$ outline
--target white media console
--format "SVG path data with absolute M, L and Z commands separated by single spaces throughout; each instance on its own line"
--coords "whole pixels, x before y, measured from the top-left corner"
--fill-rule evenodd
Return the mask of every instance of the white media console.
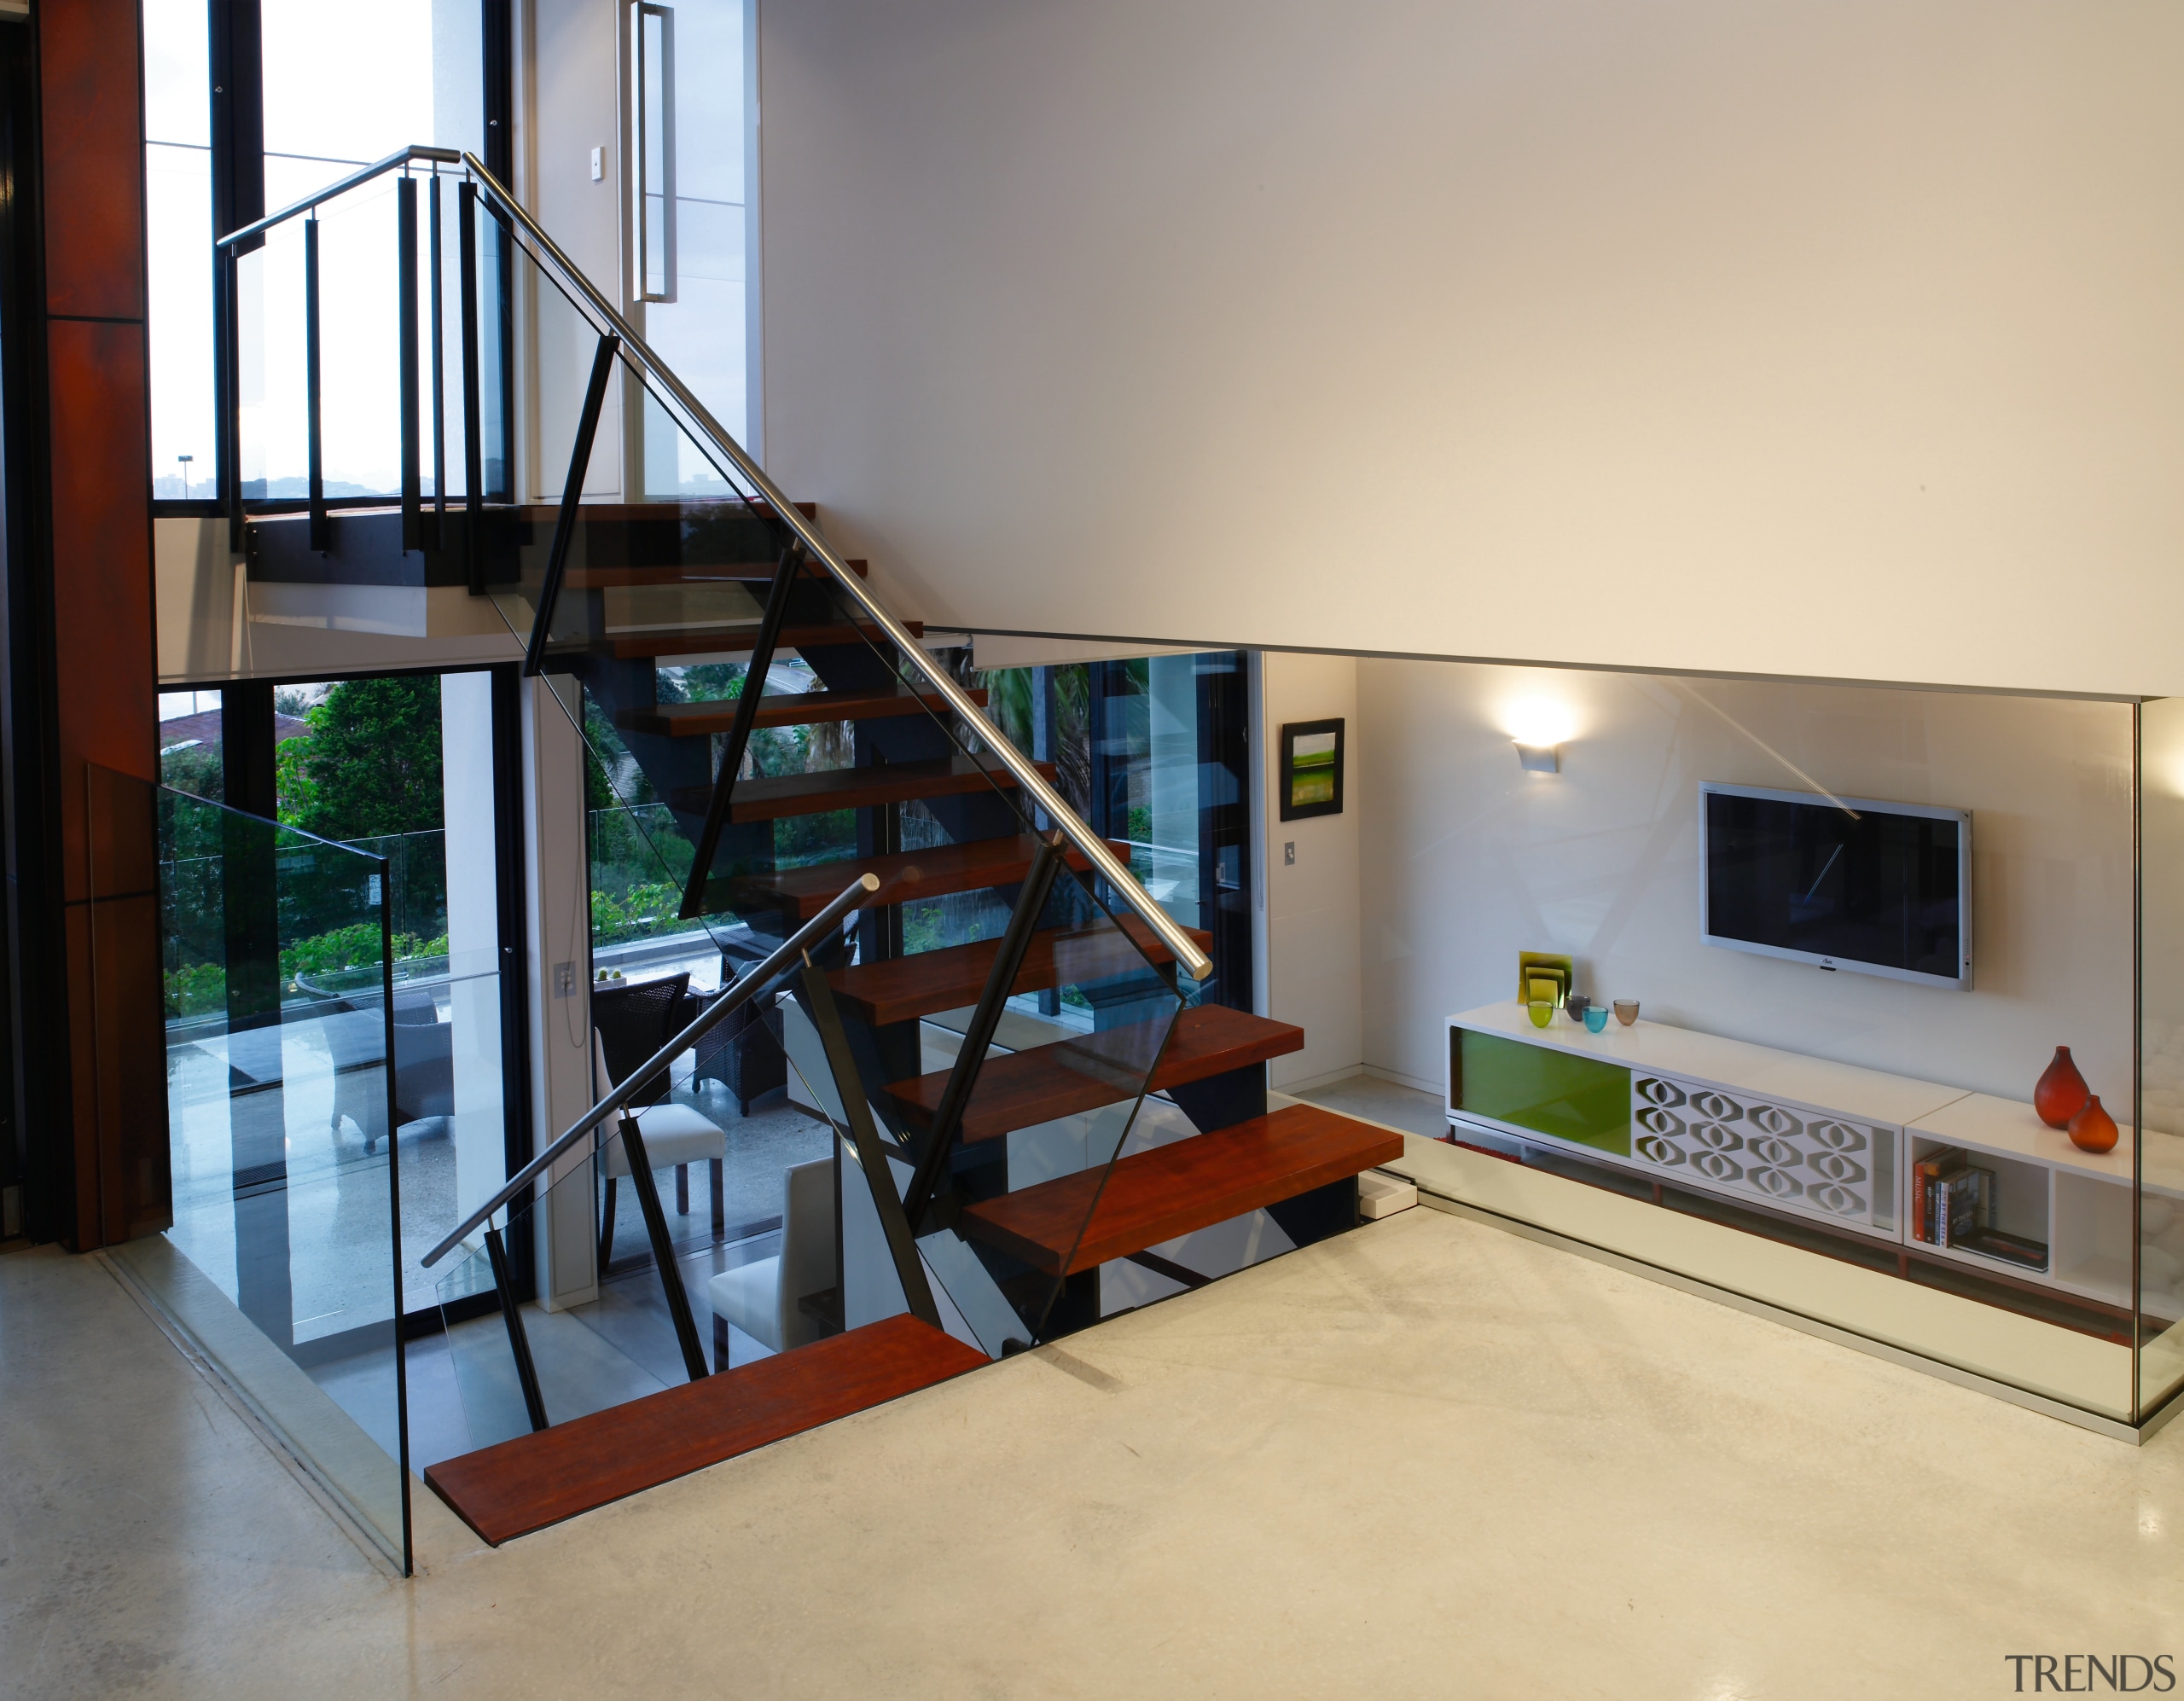
M 1661 1181 L 1776 1210 L 2112 1307 L 2130 1305 L 2134 1129 L 2125 1127 L 2111 1153 L 2088 1154 L 2038 1120 L 2030 1105 L 1642 1020 L 1594 1034 L 1559 1011 L 1548 1028 L 1535 1027 L 1523 1005 L 1494 1004 L 1449 1018 L 1448 1117 L 1454 1133 L 1557 1148 Z M 2043 1267 L 1923 1241 L 1909 1231 L 1914 1164 L 1939 1147 L 1961 1147 L 1995 1173 L 1996 1228 L 2048 1249 Z M 2146 1308 L 2171 1319 L 2184 1312 L 2184 1139 L 2150 1131 L 2144 1137 L 2145 1240 L 2140 1251 Z

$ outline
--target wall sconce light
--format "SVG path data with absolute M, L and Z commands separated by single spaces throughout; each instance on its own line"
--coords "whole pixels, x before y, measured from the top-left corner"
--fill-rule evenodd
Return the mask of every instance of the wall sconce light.
M 1575 732 L 1574 717 L 1566 705 L 1548 699 L 1531 698 L 1507 705 L 1502 715 L 1503 728 L 1515 744 L 1522 769 L 1530 774 L 1553 775 L 1560 773 L 1560 746 Z

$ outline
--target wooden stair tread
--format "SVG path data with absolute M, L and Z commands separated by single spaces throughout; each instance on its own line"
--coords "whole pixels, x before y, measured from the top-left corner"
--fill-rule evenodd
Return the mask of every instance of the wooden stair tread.
M 823 770 L 790 775 L 738 779 L 731 796 L 730 821 L 739 823 L 874 806 L 918 798 L 977 792 L 995 787 L 1014 788 L 1015 777 L 998 763 L 959 755 L 929 761 Z M 669 800 L 676 810 L 701 815 L 710 807 L 711 788 L 693 787 L 677 792 Z M 1038 763 L 1039 771 L 1051 781 L 1054 764 Z
M 476 1534 L 493 1547 L 745 1453 L 951 1378 L 988 1362 L 984 1355 L 911 1316 L 900 1315 L 754 1363 L 665 1390 L 427 1467 L 424 1480 Z
M 800 922 L 814 916 L 863 872 L 873 872 L 883 883 L 868 907 L 879 907 L 960 892 L 1018 884 L 1025 877 L 1037 850 L 1037 839 L 1027 834 L 974 840 L 870 857 L 748 875 L 712 884 L 727 889 L 740 909 L 755 904 L 780 909 Z M 1088 859 L 1072 848 L 1066 854 L 1068 867 L 1080 873 L 1089 868 Z M 1110 849 L 1126 862 L 1129 845 L 1112 842 Z
M 610 636 L 600 643 L 619 659 L 643 659 L 672 655 L 702 655 L 739 653 L 754 648 L 760 622 L 755 616 L 748 624 L 679 629 Z M 877 626 L 841 623 L 783 628 L 777 640 L 777 650 L 865 645 L 879 646 L 887 643 Z M 909 621 L 901 623 L 913 637 L 922 636 L 922 622 Z M 589 641 L 578 641 L 575 647 L 591 648 Z
M 1405 1149 L 1403 1135 L 1311 1105 L 1302 1104 L 1121 1158 L 1106 1173 L 1092 1169 L 969 1205 L 961 1217 L 961 1231 L 1054 1275 L 1071 1275 L 1399 1158 Z
M 1016 1129 L 1135 1098 L 1141 1089 L 1159 1090 L 1186 1084 L 1304 1048 L 1302 1029 L 1220 1006 L 1203 1005 L 1182 1009 L 1170 1025 L 1166 1019 L 1121 1026 L 985 1059 L 963 1118 L 960 1138 L 966 1146 L 1000 1137 Z M 944 1069 L 893 1083 L 888 1088 L 909 1121 L 921 1129 L 930 1123 L 950 1074 Z
M 974 1004 L 983 992 L 1002 943 L 994 938 L 838 970 L 828 976 L 837 997 L 868 1022 L 879 1025 Z M 1128 914 L 1117 922 L 1103 920 L 1071 928 L 1043 930 L 1034 934 L 1011 992 L 1025 993 L 1064 984 L 1109 979 L 1174 959 L 1172 954 L 1141 919 Z M 1187 930 L 1201 948 L 1211 947 L 1211 932 Z
M 859 691 L 821 691 L 762 696 L 753 726 L 768 728 L 948 712 L 947 701 L 937 694 L 914 694 L 892 688 Z M 677 737 L 709 735 L 731 730 L 738 707 L 735 699 L 658 705 L 648 710 L 618 711 L 615 724 L 623 730 Z M 968 694 L 983 707 L 988 694 L 981 688 Z

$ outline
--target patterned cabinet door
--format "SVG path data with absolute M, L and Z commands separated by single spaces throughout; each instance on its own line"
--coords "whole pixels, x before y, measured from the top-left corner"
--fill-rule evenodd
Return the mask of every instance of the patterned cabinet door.
M 1633 1073 L 1633 1158 L 1661 1178 L 1816 1217 L 1889 1239 L 1897 1238 L 1896 1181 L 1899 1129 L 1804 1106 L 1776 1102 L 1674 1077 L 1640 1071 Z

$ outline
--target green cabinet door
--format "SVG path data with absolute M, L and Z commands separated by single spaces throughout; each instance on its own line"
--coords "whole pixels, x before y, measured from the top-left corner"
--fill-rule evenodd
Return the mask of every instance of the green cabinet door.
M 1561 1050 L 1459 1028 L 1452 1032 L 1452 1110 L 1626 1157 L 1630 1154 L 1631 1072 L 1625 1067 Z

